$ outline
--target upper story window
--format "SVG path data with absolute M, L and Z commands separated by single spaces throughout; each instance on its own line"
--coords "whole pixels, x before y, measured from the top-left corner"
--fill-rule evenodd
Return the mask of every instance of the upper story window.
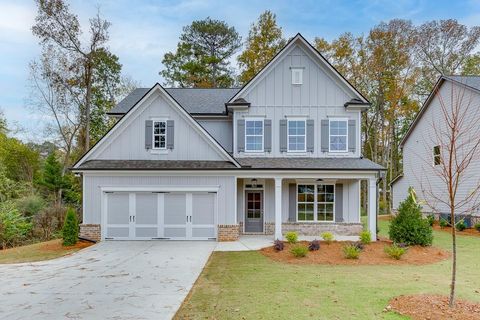
M 263 120 L 259 119 L 254 119 L 250 120 L 245 120 L 245 152 L 264 152 L 264 125 Z
M 166 129 L 166 121 L 162 120 L 163 121 L 153 121 L 153 149 L 166 149 L 166 134 L 167 136 Z
M 303 68 L 291 68 L 292 76 L 292 84 L 295 85 L 299 85 L 303 84 Z
M 329 124 L 329 152 L 347 152 L 348 130 L 348 120 L 344 119 L 330 119 Z
M 288 120 L 287 124 L 288 128 L 288 152 L 306 152 L 306 120 Z
M 433 149 L 433 162 L 434 166 L 442 164 L 441 163 L 441 153 L 440 146 L 434 146 Z

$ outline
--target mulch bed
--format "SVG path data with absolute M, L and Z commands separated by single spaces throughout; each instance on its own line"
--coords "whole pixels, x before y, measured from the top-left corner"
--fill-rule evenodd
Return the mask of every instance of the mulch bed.
M 309 251 L 306 257 L 300 258 L 294 257 L 290 250 L 293 245 L 286 243 L 283 251 L 278 252 L 271 246 L 260 250 L 261 253 L 275 261 L 292 264 L 316 264 L 339 265 L 406 265 L 410 264 L 417 265 L 429 264 L 441 261 L 450 257 L 450 253 L 442 249 L 435 247 L 424 247 L 416 246 L 410 247 L 400 260 L 395 260 L 386 255 L 384 251 L 384 247 L 392 244 L 392 241 L 381 240 L 365 246 L 364 250 L 360 254 L 359 259 L 345 259 L 342 248 L 349 242 L 340 242 L 335 241 L 329 244 L 321 241 L 320 250 L 316 251 Z M 308 242 L 298 242 L 302 245 L 308 246 Z
M 460 300 L 456 300 L 454 308 L 449 308 L 448 303 L 449 300 L 447 296 L 435 295 L 402 295 L 391 300 L 385 311 L 392 310 L 400 314 L 411 317 L 414 320 L 439 319 L 469 320 L 480 319 L 480 303 L 476 303 Z
M 480 237 L 480 232 L 473 228 L 469 228 L 462 231 L 458 231 L 457 229 L 456 234 L 458 235 L 464 235 Z M 450 235 L 451 233 L 451 227 L 448 226 L 448 227 L 441 228 L 436 222 L 433 227 L 434 230 L 439 231 L 448 232 Z
M 62 245 L 62 241 L 60 238 L 59 240 L 46 242 L 39 248 L 40 250 L 49 251 L 63 251 L 61 250 L 68 251 L 74 249 L 82 249 L 90 246 L 94 244 L 94 243 L 88 241 L 80 240 L 74 245 L 72 246 L 64 246 Z

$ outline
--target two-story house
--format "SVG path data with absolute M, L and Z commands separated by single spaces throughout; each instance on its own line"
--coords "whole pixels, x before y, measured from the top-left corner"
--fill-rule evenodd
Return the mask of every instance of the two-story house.
M 340 235 L 357 235 L 362 229 L 360 218 L 360 181 L 367 180 L 369 187 L 368 225 L 370 230 L 376 230 L 376 182 L 382 167 L 361 156 L 361 113 L 369 107 L 369 102 L 298 33 L 251 81 L 239 89 L 217 89 L 165 88 L 156 83 L 152 88 L 137 88 L 109 113 L 119 119 L 112 129 L 75 164 L 73 170 L 83 175 L 83 213 L 82 236 L 97 239 L 216 239 L 220 241 L 236 240 L 241 234 L 270 234 L 279 240 L 286 231 L 297 231 L 301 234 L 318 236 L 325 230 Z

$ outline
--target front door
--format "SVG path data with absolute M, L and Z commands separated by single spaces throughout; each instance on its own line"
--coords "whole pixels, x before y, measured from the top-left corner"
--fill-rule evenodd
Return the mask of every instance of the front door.
M 263 191 L 252 190 L 248 190 L 246 193 L 246 197 L 245 228 L 245 232 L 263 232 L 263 219 L 264 221 L 263 214 Z

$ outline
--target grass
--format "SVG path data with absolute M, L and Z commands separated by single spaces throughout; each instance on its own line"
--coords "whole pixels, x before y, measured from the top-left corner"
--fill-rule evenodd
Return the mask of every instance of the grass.
M 400 294 L 432 293 L 448 295 L 449 288 L 451 260 L 425 266 L 339 266 L 317 265 L 289 265 L 275 262 L 255 251 L 247 252 L 214 252 L 190 294 L 177 314 L 176 319 L 408 319 L 393 312 L 382 312 L 390 299 Z M 480 301 L 480 278 L 478 274 L 480 259 L 478 252 L 480 241 L 479 237 L 458 236 L 458 260 L 457 289 L 458 297 L 476 302 Z M 434 231 L 434 245 L 450 250 L 450 238 L 448 233 Z M 388 221 L 379 220 L 380 235 L 388 235 Z
M 0 250 L 0 264 L 31 262 L 53 259 L 70 254 L 90 245 L 92 243 L 84 242 L 78 242 L 77 245 L 63 248 L 61 239 L 48 241 L 4 250 Z

